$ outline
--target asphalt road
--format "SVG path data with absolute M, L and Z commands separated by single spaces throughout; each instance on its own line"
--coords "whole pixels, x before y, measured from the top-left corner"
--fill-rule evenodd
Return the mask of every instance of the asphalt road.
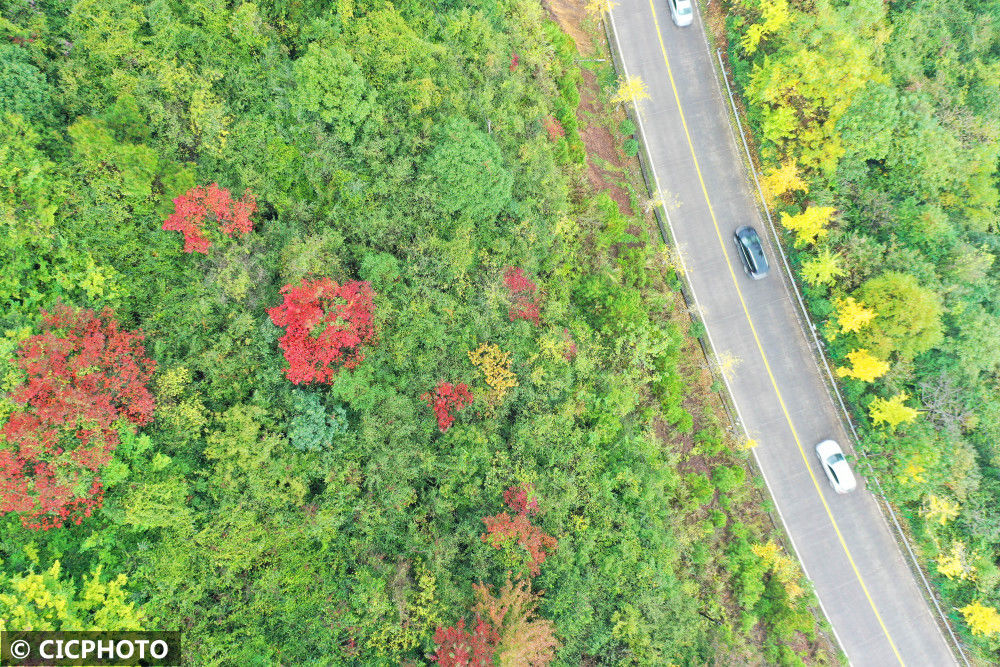
M 795 305 L 770 237 L 754 203 L 727 114 L 728 102 L 713 69 L 712 58 L 699 17 L 687 28 L 674 27 L 665 0 L 617 0 L 610 20 L 626 75 L 642 77 L 651 98 L 638 103 L 640 125 L 680 256 L 714 349 L 721 358 L 737 360 L 726 379 L 747 432 L 758 444 L 754 451 L 786 529 L 839 642 L 853 665 L 937 667 L 956 662 L 878 506 L 859 475 L 859 490 L 839 496 L 830 487 L 815 455 L 814 444 L 831 437 L 847 447 L 848 439 L 796 313 Z M 750 223 L 760 231 L 771 266 L 770 276 L 756 282 L 745 275 L 732 238 L 734 229 Z

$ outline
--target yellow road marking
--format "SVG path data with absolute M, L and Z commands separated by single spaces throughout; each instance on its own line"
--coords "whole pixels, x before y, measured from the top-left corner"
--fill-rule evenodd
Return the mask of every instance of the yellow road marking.
M 700 185 L 731 277 L 743 310 L 781 408 L 818 496 L 832 524 L 839 541 L 860 584 L 867 600 L 894 653 L 900 664 L 905 664 L 884 623 L 858 569 L 830 508 L 823 495 L 821 487 L 813 471 L 784 401 L 757 333 L 738 283 L 736 273 L 729 258 L 720 228 L 711 203 L 695 151 L 665 48 L 653 0 L 649 0 L 650 7 L 662 55 L 666 66 L 671 88 L 677 104 L 686 140 L 690 150 Z

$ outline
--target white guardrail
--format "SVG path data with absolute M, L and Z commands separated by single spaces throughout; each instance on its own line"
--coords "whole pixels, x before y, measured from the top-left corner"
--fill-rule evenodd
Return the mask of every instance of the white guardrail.
M 765 198 L 749 147 L 723 61 L 721 49 L 716 49 L 719 66 L 746 155 L 749 170 L 753 179 L 782 263 L 797 300 L 802 318 L 813 339 L 816 353 L 821 360 L 829 380 L 829 384 L 838 400 L 844 420 L 849 428 L 856 443 L 860 444 L 860 438 L 856 430 L 824 351 L 824 346 L 817 333 L 817 328 L 810 317 L 782 246 L 781 240 Z M 874 482 L 883 505 L 891 518 L 901 541 L 910 557 L 913 565 L 951 638 L 958 653 L 966 667 L 970 667 L 970 663 L 943 610 L 932 587 L 927 579 L 908 539 L 899 522 L 896 514 L 884 493 L 882 487 L 863 450 L 859 447 L 851 447 L 860 452 L 868 465 L 869 473 L 866 477 Z

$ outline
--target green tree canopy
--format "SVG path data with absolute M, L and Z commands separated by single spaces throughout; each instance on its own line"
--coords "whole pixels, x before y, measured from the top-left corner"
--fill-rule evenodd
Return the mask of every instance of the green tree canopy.
M 895 88 L 880 82 L 870 82 L 854 98 L 844 115 L 839 121 L 837 127 L 843 139 L 847 159 L 854 157 L 863 160 L 885 160 L 891 151 L 893 132 L 899 117 L 898 98 Z
M 970 380 L 976 380 L 983 371 L 990 372 L 996 369 L 1000 362 L 1000 318 L 988 312 L 978 303 L 951 316 L 956 331 L 949 335 L 942 348 L 951 354 L 954 364 L 953 369 L 957 371 Z
M 455 117 L 448 120 L 437 134 L 437 143 L 428 155 L 422 168 L 427 188 L 435 206 L 440 212 L 479 222 L 491 222 L 511 199 L 512 176 L 506 168 L 499 148 L 492 138 L 477 129 L 467 119 Z
M 897 272 L 886 272 L 865 282 L 856 294 L 858 300 L 875 309 L 877 316 L 868 327 L 858 334 L 859 343 L 877 356 L 884 359 L 895 351 L 901 359 L 910 359 L 940 343 L 944 339 L 941 320 L 942 308 L 940 297 L 931 289 L 920 285 L 916 277 L 909 274 Z
M 906 191 L 914 191 L 926 195 L 935 195 L 940 190 L 954 184 L 956 178 L 967 172 L 966 163 L 958 139 L 938 121 L 926 99 L 917 95 L 905 95 L 901 98 L 900 119 L 887 160 L 888 166 L 895 171 L 897 178 L 897 188 Z
M 305 54 L 294 63 L 294 70 L 297 87 L 292 99 L 294 106 L 300 110 L 313 115 L 332 126 L 334 134 L 343 142 L 353 141 L 360 127 L 375 110 L 375 95 L 349 52 L 341 46 L 326 47 L 315 41 L 309 45 Z
M 27 118 L 50 117 L 51 93 L 50 88 L 43 73 L 34 66 L 24 48 L 9 44 L 0 44 L 0 116 L 10 113 L 21 114 Z

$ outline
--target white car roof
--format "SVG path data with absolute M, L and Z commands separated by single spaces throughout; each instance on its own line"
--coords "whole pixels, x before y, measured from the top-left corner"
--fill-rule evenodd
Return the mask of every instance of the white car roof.
M 834 453 L 843 453 L 841 448 L 836 441 L 827 439 L 816 445 L 816 451 L 822 456 L 827 456 Z
M 842 460 L 832 465 L 835 470 L 836 474 L 841 486 L 847 490 L 850 490 L 856 487 L 856 480 L 847 462 Z

